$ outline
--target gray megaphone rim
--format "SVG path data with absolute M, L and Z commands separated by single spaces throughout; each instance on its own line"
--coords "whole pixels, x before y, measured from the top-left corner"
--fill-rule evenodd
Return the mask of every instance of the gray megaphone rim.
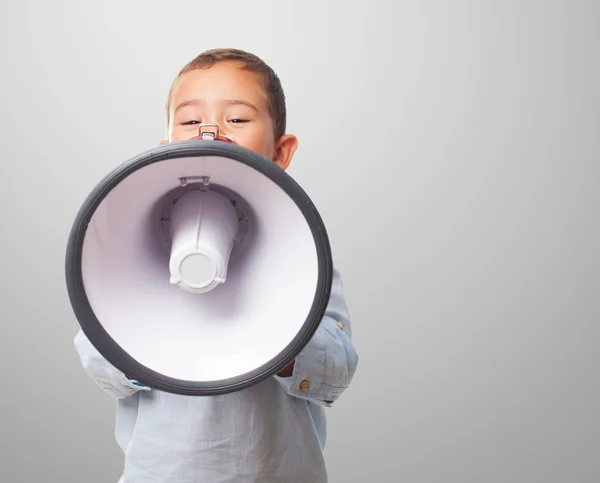
M 323 220 L 310 198 L 294 179 L 273 162 L 252 151 L 234 144 L 216 141 L 192 140 L 162 145 L 142 153 L 119 166 L 107 174 L 88 195 L 75 218 L 68 238 L 66 256 L 66 284 L 70 302 L 81 329 L 93 345 L 105 359 L 128 376 L 154 389 L 185 395 L 218 395 L 248 388 L 278 373 L 301 352 L 315 333 L 325 313 L 330 295 L 333 276 L 333 264 L 329 239 Z M 95 315 L 85 292 L 81 268 L 83 244 L 88 224 L 100 203 L 115 186 L 134 172 L 151 164 L 173 158 L 219 156 L 230 158 L 253 168 L 276 183 L 295 203 L 305 218 L 313 235 L 318 259 L 318 273 L 317 288 L 310 312 L 298 334 L 277 356 L 261 366 L 245 374 L 213 382 L 199 381 L 191 382 L 172 378 L 156 372 L 136 361 L 111 338 Z

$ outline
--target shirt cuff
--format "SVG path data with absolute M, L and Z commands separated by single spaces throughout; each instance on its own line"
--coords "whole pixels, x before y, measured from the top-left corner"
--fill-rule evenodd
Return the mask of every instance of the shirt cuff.
M 357 357 L 349 337 L 342 331 L 343 323 L 338 323 L 329 316 L 325 316 L 321 324 L 310 341 L 296 357 L 292 375 L 290 377 L 274 376 L 290 396 L 306 399 L 316 404 L 328 407 L 339 398 L 349 385 L 357 365 Z
M 129 378 L 106 360 L 91 343 L 81 330 L 75 337 L 75 348 L 80 357 L 82 365 L 87 373 L 96 384 L 112 397 L 116 399 L 121 399 L 132 395 L 139 391 L 150 391 L 151 388 L 144 386 L 138 382 Z

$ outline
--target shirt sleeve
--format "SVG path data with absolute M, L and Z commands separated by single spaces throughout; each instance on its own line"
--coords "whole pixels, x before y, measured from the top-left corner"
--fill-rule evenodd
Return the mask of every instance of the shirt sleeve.
M 291 377 L 273 376 L 278 380 L 289 395 L 308 400 L 316 404 L 328 406 L 335 402 L 349 386 L 357 369 L 358 361 L 358 355 L 352 340 L 352 329 L 351 322 L 343 292 L 343 285 L 339 271 L 334 267 L 331 295 L 325 313 L 317 330 L 309 342 L 303 349 L 296 358 L 293 371 Z
M 75 348 L 80 358 L 84 369 L 96 384 L 112 397 L 116 399 L 121 399 L 130 396 L 139 391 L 143 390 L 147 391 L 151 389 L 142 385 L 138 382 L 129 378 L 106 360 L 91 343 L 81 329 L 74 338 Z

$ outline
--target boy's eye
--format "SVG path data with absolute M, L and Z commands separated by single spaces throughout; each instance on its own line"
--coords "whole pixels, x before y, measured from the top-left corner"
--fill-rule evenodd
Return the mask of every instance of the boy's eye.
M 199 121 L 195 121 L 191 120 L 193 121 L 182 122 L 182 125 L 188 125 L 197 124 L 198 122 Z
M 236 118 L 235 119 L 231 119 L 230 122 L 235 123 L 242 123 L 249 122 L 248 120 Z

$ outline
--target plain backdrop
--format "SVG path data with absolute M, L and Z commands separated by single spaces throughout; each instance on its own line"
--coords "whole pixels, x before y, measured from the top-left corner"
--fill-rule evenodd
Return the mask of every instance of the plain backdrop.
M 170 83 L 180 67 L 206 48 L 237 47 L 257 53 L 278 72 L 288 97 L 289 129 L 301 143 L 289 172 L 313 199 L 327 225 L 337 265 L 342 273 L 361 363 L 351 387 L 329 412 L 329 440 L 326 456 L 332 483 L 355 481 L 425 483 L 594 483 L 600 480 L 600 408 L 598 336 L 600 266 L 599 165 L 600 132 L 598 3 L 593 1 L 254 1 L 24 1 L 3 3 L 0 17 L 2 214 L 0 480 L 7 483 L 56 482 L 117 483 L 123 459 L 114 439 L 114 403 L 84 373 L 72 344 L 78 326 L 70 308 L 64 282 L 64 249 L 73 218 L 92 187 L 116 165 L 159 143 L 165 135 L 164 104 Z

